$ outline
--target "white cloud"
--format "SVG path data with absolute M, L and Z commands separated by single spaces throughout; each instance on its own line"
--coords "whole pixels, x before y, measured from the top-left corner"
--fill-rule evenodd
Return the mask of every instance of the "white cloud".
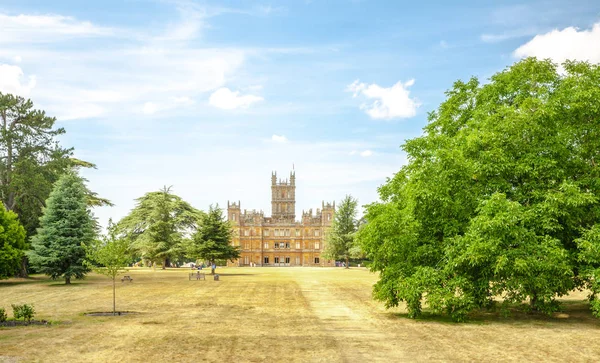
M 33 75 L 29 76 L 26 81 L 24 78 L 24 74 L 21 68 L 17 66 L 5 64 L 0 64 L 0 92 L 19 95 L 24 97 L 28 97 L 31 91 L 36 85 L 36 77 Z
M 144 103 L 142 111 L 145 114 L 154 114 L 158 109 L 157 105 L 151 102 L 148 102 Z
M 177 105 L 192 105 L 196 102 L 190 98 L 186 96 L 181 96 L 183 97 L 171 97 L 170 100 L 173 103 Z
M 556 29 L 544 34 L 537 35 L 532 39 L 515 50 L 513 55 L 518 58 L 533 56 L 540 58 L 549 58 L 558 63 L 561 63 L 568 59 L 572 60 L 587 61 L 595 63 L 600 62 L 600 23 L 596 23 L 590 30 L 580 30 L 574 27 L 570 27 L 560 30 Z
M 223 87 L 212 93 L 209 99 L 209 103 L 213 106 L 218 108 L 225 109 L 229 110 L 239 108 L 247 108 L 254 103 L 258 102 L 263 100 L 263 98 L 258 96 L 252 95 L 240 95 L 240 91 L 231 91 L 229 88 Z
M 6 92 L 18 93 L 29 96 L 35 103 L 60 120 L 95 117 L 102 115 L 109 119 L 119 116 L 144 112 L 144 103 L 150 101 L 155 105 L 146 107 L 147 114 L 159 114 L 161 110 L 177 108 L 176 112 L 182 112 L 184 106 L 194 105 L 194 98 L 223 86 L 229 78 L 238 71 L 245 61 L 247 51 L 243 49 L 227 48 L 201 48 L 184 42 L 162 41 L 155 39 L 194 38 L 194 32 L 179 32 L 177 37 L 171 33 L 178 23 L 174 23 L 163 31 L 164 36 L 141 36 L 133 29 L 115 31 L 69 17 L 57 15 L 27 15 L 11 16 L 0 13 L 0 59 L 27 60 L 26 66 L 4 69 L 0 82 Z M 70 38 L 89 36 L 103 38 L 99 45 L 96 39 L 89 40 L 81 47 L 64 46 Z M 180 20 L 182 27 L 190 18 L 199 22 L 198 16 L 193 14 Z M 127 42 L 104 42 L 117 34 Z M 52 47 L 39 47 L 41 41 L 53 41 Z M 31 74 L 34 71 L 37 77 L 24 78 L 23 74 Z
M 100 106 L 96 104 L 88 103 L 76 103 L 78 104 L 67 105 L 63 111 L 59 113 L 60 120 L 64 121 L 73 120 L 85 119 L 96 118 L 104 114 L 105 109 Z
M 271 140 L 277 143 L 284 143 L 288 142 L 288 139 L 283 135 L 279 135 L 273 134 Z
M 13 59 L 15 63 L 20 63 L 22 61 L 22 57 L 18 55 L 13 58 Z
M 5 14 L 0 14 L 0 43 L 36 42 L 34 43 L 53 41 L 59 39 L 72 37 L 95 36 L 109 35 L 113 33 L 112 29 L 106 28 L 98 27 L 87 21 L 78 21 L 72 17 L 56 15 L 28 15 L 22 14 L 13 16 Z
M 356 150 L 352 150 L 349 154 L 349 155 L 353 155 L 357 154 L 357 151 Z
M 373 155 L 373 152 L 370 150 L 366 150 L 362 152 L 359 154 L 363 157 L 368 157 Z
M 411 98 L 407 88 L 414 84 L 414 80 L 412 79 L 404 83 L 400 81 L 391 87 L 385 88 L 375 84 L 368 85 L 357 80 L 348 86 L 346 90 L 354 93 L 352 97 L 357 97 L 361 95 L 368 99 L 375 100 L 369 104 L 364 103 L 360 106 L 371 118 L 376 119 L 409 118 L 416 115 L 416 111 L 420 104 L 415 98 Z

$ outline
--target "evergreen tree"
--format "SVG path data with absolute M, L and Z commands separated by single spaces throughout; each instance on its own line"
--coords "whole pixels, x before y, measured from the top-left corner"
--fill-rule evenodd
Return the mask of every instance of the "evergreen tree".
M 84 263 L 86 253 L 82 244 L 90 244 L 96 236 L 95 221 L 88 207 L 88 197 L 83 181 L 76 173 L 71 171 L 63 175 L 56 183 L 46 202 L 46 207 L 43 215 L 40 219 L 40 227 L 32 240 L 32 249 L 29 253 L 30 262 L 37 270 L 50 276 L 54 279 L 64 278 L 66 284 L 70 284 L 71 278 L 83 278 L 88 270 Z
M 232 261 L 240 256 L 240 250 L 238 246 L 233 246 L 230 244 L 232 235 L 232 226 L 224 217 L 221 210 L 217 204 L 214 208 L 211 204 L 208 212 L 202 219 L 197 231 L 188 243 L 187 249 L 187 255 L 191 257 L 203 260 L 209 260 L 212 266 L 216 260 L 230 260 Z M 214 274 L 214 270 L 211 266 L 211 273 Z
M 137 204 L 130 214 L 123 218 L 118 224 L 118 232 L 130 241 L 133 249 L 139 256 L 154 263 L 162 261 L 163 269 L 170 266 L 172 259 L 182 255 L 182 243 L 186 234 L 191 233 L 196 226 L 203 213 L 193 207 L 178 196 L 171 193 L 171 188 L 165 186 L 162 190 L 148 193 L 137 199 Z
M 8 278 L 17 274 L 21 266 L 22 259 L 25 254 L 26 244 L 25 230 L 19 222 L 16 214 L 11 211 L 7 211 L 2 203 L 0 203 L 0 279 Z
M 328 259 L 341 259 L 345 260 L 346 268 L 349 268 L 349 258 L 360 256 L 360 248 L 355 242 L 355 234 L 358 228 L 358 221 L 356 216 L 358 211 L 358 200 L 348 194 L 341 202 L 336 212 L 330 229 L 326 237 L 326 243 L 323 255 Z

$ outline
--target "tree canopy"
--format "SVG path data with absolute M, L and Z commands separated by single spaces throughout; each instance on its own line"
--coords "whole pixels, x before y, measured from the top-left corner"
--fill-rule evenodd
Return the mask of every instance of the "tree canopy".
M 504 306 L 515 303 L 528 303 L 529 308 L 549 313 L 557 309 L 556 298 L 575 288 L 590 288 L 594 312 L 600 314 L 600 305 L 595 298 L 600 291 L 600 207 L 599 203 L 600 183 L 598 163 L 600 152 L 600 66 L 582 62 L 566 62 L 559 67 L 550 61 L 527 58 L 494 75 L 486 85 L 473 78 L 467 82 L 459 81 L 446 93 L 447 98 L 429 117 L 423 136 L 407 141 L 403 146 L 410 162 L 378 190 L 382 201 L 368 206 L 366 216 L 367 222 L 358 234 L 360 243 L 373 262 L 370 268 L 380 272 L 380 279 L 374 288 L 374 296 L 391 307 L 406 302 L 410 316 L 419 316 L 424 301 L 433 312 L 450 314 L 455 320 L 462 320 L 471 310 L 492 305 L 495 297 L 502 297 Z
M 26 247 L 26 235 L 23 226 L 19 223 L 17 215 L 11 211 L 7 211 L 5 207 L 0 202 L 0 279 L 4 279 L 13 276 L 19 271 Z
M 132 248 L 139 256 L 154 263 L 161 262 L 164 268 L 170 265 L 172 259 L 182 255 L 183 251 L 182 243 L 185 237 L 194 231 L 204 213 L 196 209 L 176 195 L 171 192 L 171 188 L 166 186 L 159 191 L 150 192 L 137 199 L 136 205 L 132 211 L 118 223 L 118 233 L 122 234 L 131 242 Z
M 360 247 L 356 242 L 355 235 L 358 228 L 357 212 L 358 214 L 358 200 L 347 194 L 344 199 L 339 204 L 335 214 L 331 227 L 327 232 L 325 248 L 323 254 L 328 259 L 341 259 L 345 260 L 346 268 L 349 268 L 349 258 L 360 256 Z
M 30 262 L 37 270 L 50 276 L 54 279 L 64 278 L 66 285 L 70 283 L 72 277 L 83 278 L 89 269 L 84 263 L 86 253 L 83 245 L 88 245 L 93 241 L 96 235 L 96 223 L 89 209 L 87 193 L 83 181 L 75 172 L 71 171 L 63 174 L 55 184 L 54 188 L 46 202 L 46 207 L 43 215 L 40 219 L 40 227 L 32 240 L 32 250 L 28 253 Z
M 208 212 L 203 217 L 196 232 L 188 242 L 186 250 L 188 256 L 203 260 L 208 260 L 213 264 L 217 260 L 234 260 L 240 256 L 240 250 L 239 246 L 234 246 L 230 244 L 233 231 L 231 224 L 224 218 L 222 210 L 217 206 L 210 206 Z M 214 274 L 214 268 L 210 271 Z

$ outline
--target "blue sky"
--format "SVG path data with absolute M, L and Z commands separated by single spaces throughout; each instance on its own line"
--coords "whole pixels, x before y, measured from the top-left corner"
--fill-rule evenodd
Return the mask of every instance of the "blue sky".
M 340 200 L 345 194 L 355 195 L 363 205 L 377 200 L 377 187 L 407 162 L 399 146 L 407 139 L 420 135 L 429 111 L 435 110 L 454 81 L 476 76 L 483 80 L 527 55 L 556 60 L 575 59 L 600 62 L 600 1 L 411 1 L 174 1 L 165 0 L 55 1 L 0 0 L 0 92 L 16 93 L 32 99 L 36 106 L 57 117 L 58 124 L 68 130 L 61 143 L 75 148 L 76 157 L 96 163 L 99 169 L 83 172 L 92 189 L 116 203 L 115 207 L 94 210 L 103 225 L 109 217 L 119 220 L 132 208 L 135 198 L 166 185 L 197 207 L 205 210 L 211 202 L 226 206 L 227 200 L 241 200 L 243 209 L 262 209 L 270 215 L 270 176 L 273 169 L 285 178 L 294 164 L 297 177 L 297 216 L 304 209 L 320 207 L 322 201 Z

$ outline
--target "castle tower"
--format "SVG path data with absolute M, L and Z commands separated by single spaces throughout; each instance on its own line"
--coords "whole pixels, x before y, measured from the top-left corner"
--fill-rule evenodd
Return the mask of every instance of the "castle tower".
M 335 201 L 332 203 L 327 202 L 327 203 L 323 201 L 322 204 L 322 214 L 321 212 L 322 224 L 324 226 L 329 226 L 332 224 L 334 215 L 335 213 Z
M 291 171 L 289 180 L 277 180 L 277 176 L 276 172 L 272 173 L 272 180 L 271 178 L 272 186 L 272 211 L 271 215 L 275 218 L 283 218 L 291 220 L 295 220 L 295 172 Z
M 235 224 L 239 224 L 239 222 L 241 211 L 240 203 L 241 204 L 238 200 L 238 203 L 232 202 L 230 204 L 229 200 L 227 204 L 228 206 L 228 220 L 234 223 Z

